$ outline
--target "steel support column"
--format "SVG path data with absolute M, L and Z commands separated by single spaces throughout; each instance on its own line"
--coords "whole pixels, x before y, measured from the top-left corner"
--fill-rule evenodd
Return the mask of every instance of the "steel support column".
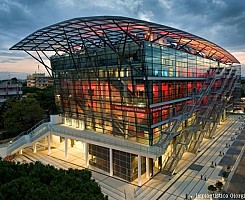
M 68 138 L 65 138 L 65 159 L 68 160 Z
M 149 179 L 150 177 L 150 171 L 149 166 L 150 168 L 149 163 L 149 157 L 146 157 L 146 178 Z
M 142 185 L 141 178 L 141 157 L 142 156 L 138 155 L 138 186 L 141 186 Z
M 109 157 L 110 155 L 110 176 L 114 175 L 113 174 L 113 151 L 111 147 L 109 150 L 109 155 L 110 153 Z
M 88 147 L 88 143 L 84 143 L 84 146 L 85 150 L 84 148 L 85 152 L 85 166 L 88 167 L 89 165 L 89 161 L 88 156 L 89 152 Z
M 37 143 L 36 141 L 33 145 L 33 153 L 35 154 L 37 150 Z
M 48 137 L 48 155 L 50 155 L 51 151 L 51 137 L 50 132 L 47 137 Z

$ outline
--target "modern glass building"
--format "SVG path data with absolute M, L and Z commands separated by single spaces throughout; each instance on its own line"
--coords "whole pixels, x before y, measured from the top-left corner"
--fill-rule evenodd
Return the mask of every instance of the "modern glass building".
M 125 180 L 132 181 L 138 178 L 139 186 L 141 174 L 146 173 L 146 177 L 152 176 L 154 165 L 159 170 L 173 172 L 185 151 L 196 152 L 200 146 L 203 138 L 212 138 L 214 131 L 221 120 L 225 120 L 227 110 L 232 110 L 233 103 L 240 98 L 240 68 L 239 61 L 227 51 L 215 44 L 192 34 L 173 28 L 158 24 L 130 18 L 110 16 L 96 16 L 98 17 L 77 18 L 58 23 L 36 31 L 12 47 L 11 50 L 23 50 L 51 70 L 51 74 L 54 79 L 56 102 L 62 113 L 63 122 L 99 136 L 106 135 L 109 143 L 104 142 L 98 143 L 88 142 L 89 165 L 93 165 Z M 42 57 L 50 59 L 51 67 L 47 66 Z M 51 57 L 45 52 L 54 52 Z

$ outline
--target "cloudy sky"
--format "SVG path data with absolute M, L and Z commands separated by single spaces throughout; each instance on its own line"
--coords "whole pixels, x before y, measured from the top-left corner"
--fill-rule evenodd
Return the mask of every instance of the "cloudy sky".
M 229 51 L 240 61 L 245 69 L 245 0 L 89 0 L 0 0 L 0 80 L 5 76 L 7 78 L 11 76 L 23 76 L 27 73 L 32 73 L 38 70 L 38 63 L 26 54 L 18 51 L 11 51 L 8 49 L 22 39 L 36 30 L 55 23 L 72 18 L 79 17 L 101 15 L 119 15 L 151 21 L 183 30 L 194 34 L 200 36 L 217 44 Z M 44 68 L 40 66 L 39 71 L 45 72 Z

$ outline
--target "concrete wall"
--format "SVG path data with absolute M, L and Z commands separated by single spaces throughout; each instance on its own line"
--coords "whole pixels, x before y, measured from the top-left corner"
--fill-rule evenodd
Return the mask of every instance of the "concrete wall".
M 6 157 L 7 155 L 7 147 L 2 147 L 4 148 L 0 148 L 0 156 L 2 159 Z
M 62 123 L 62 119 L 61 115 L 50 115 L 50 124 L 58 124 Z

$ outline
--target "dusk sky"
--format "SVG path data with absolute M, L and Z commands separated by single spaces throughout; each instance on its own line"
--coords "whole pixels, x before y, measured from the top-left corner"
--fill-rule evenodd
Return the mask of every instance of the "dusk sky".
M 204 38 L 224 48 L 234 55 L 241 63 L 245 69 L 245 0 L 90 0 L 92 1 L 84 0 L 0 0 L 0 79 L 16 77 L 25 78 L 26 74 L 30 74 L 38 71 L 38 62 L 33 59 L 28 55 L 20 51 L 10 51 L 9 48 L 25 37 L 37 30 L 49 25 L 72 18 L 101 15 L 117 15 L 141 19 L 154 22 L 186 31 Z M 40 64 L 39 72 L 45 72 L 46 70 Z M 243 76 L 245 76 L 245 70 L 243 70 Z

